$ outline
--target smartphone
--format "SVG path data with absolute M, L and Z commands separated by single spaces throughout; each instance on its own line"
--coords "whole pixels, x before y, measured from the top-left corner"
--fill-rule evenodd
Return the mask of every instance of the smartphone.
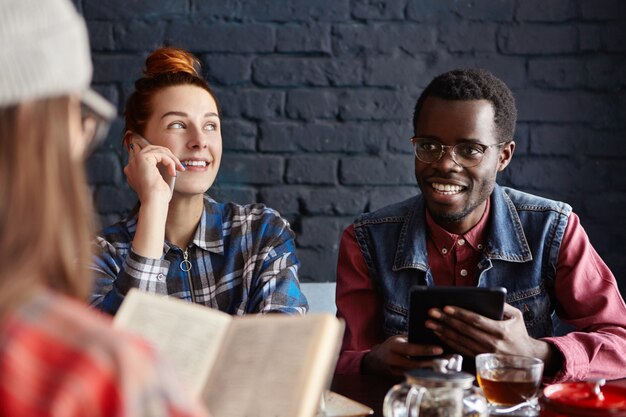
M 440 345 L 444 350 L 444 354 L 457 353 L 440 340 L 433 331 L 425 327 L 424 323 L 428 318 L 428 310 L 432 308 L 442 308 L 448 305 L 467 309 L 494 320 L 501 320 L 503 316 L 504 305 L 506 297 L 506 289 L 502 287 L 471 287 L 437 286 L 433 287 L 425 286 L 416 286 L 411 289 L 409 308 L 408 342 L 412 343 L 432 345 Z
M 158 169 L 166 183 L 168 183 L 170 190 L 170 199 L 173 194 L 175 185 L 176 177 L 174 176 L 170 176 L 165 167 L 159 166 Z M 140 147 L 140 149 L 144 147 L 153 144 L 141 135 L 135 132 L 130 132 L 133 137 L 132 142 Z

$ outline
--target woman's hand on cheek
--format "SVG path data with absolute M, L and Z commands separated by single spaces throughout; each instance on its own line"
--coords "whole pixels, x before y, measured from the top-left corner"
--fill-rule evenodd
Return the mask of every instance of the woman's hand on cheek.
M 142 146 L 135 141 L 129 144 L 129 159 L 124 171 L 129 185 L 137 194 L 142 204 L 153 202 L 169 203 L 172 194 L 169 186 L 170 178 L 176 176 L 178 171 L 184 171 L 184 167 L 176 156 L 166 147 L 151 145 Z

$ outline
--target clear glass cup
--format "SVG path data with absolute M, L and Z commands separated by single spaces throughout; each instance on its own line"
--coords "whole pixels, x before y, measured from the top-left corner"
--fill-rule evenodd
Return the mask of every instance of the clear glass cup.
M 489 412 L 493 415 L 535 416 L 539 415 L 538 395 L 543 373 L 544 362 L 539 359 L 523 356 L 486 353 L 475 356 L 477 379 L 489 404 Z

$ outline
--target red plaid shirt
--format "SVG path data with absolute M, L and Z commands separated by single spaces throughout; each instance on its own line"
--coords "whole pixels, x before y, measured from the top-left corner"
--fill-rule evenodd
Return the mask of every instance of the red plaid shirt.
M 61 416 L 65 417 L 86 416 L 206 416 L 206 412 L 182 392 L 180 386 L 147 344 L 133 336 L 112 329 L 108 318 L 69 298 L 47 291 L 42 291 L 26 304 L 0 321 L 0 416 Z

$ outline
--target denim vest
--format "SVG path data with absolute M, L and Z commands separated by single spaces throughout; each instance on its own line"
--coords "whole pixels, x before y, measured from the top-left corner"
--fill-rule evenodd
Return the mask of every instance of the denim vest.
M 490 218 L 487 227 L 487 238 L 479 265 L 478 287 L 501 286 L 507 288 L 507 302 L 522 311 L 529 336 L 536 338 L 551 336 L 565 331 L 554 328 L 561 325 L 555 312 L 554 284 L 560 246 L 571 210 L 569 205 L 496 185 L 491 196 Z M 356 237 L 375 287 L 382 296 L 384 313 L 383 330 L 385 337 L 407 332 L 409 293 L 414 285 L 434 285 L 427 259 L 425 204 L 421 194 L 409 199 L 361 216 L 354 222 Z

